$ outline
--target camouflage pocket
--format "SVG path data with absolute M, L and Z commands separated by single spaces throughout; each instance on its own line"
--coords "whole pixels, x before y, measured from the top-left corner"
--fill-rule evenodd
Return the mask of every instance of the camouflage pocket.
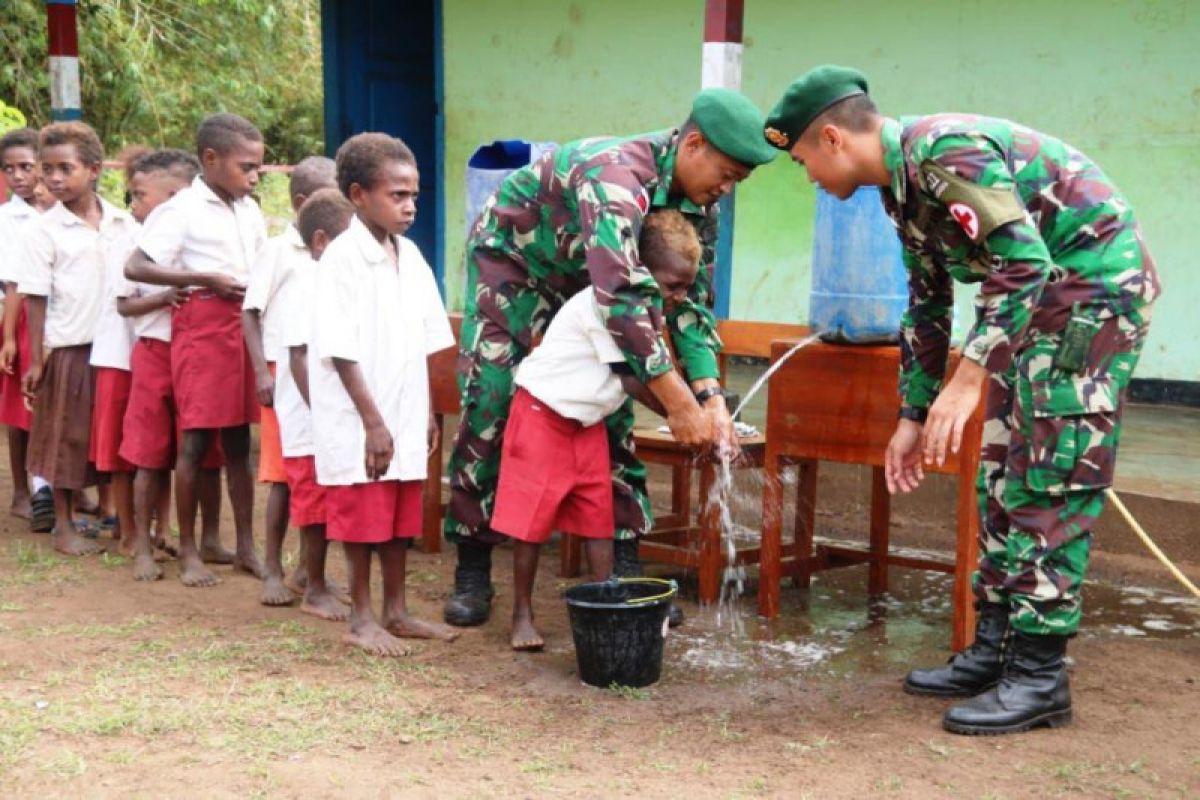
M 1119 388 L 1111 379 L 1082 376 L 1068 376 L 1060 378 L 1032 382 L 1032 413 L 1029 420 L 1028 443 L 1029 460 L 1024 482 L 1032 490 L 1053 495 L 1076 491 L 1093 491 L 1111 486 L 1115 464 L 1117 434 L 1119 430 Z

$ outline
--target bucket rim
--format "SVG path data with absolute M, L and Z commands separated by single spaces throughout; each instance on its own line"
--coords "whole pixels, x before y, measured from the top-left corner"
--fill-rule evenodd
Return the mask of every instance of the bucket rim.
M 596 609 L 623 609 L 658 606 L 665 602 L 669 602 L 678 594 L 678 583 L 673 579 L 666 579 L 650 577 L 640 577 L 618 578 L 614 577 L 606 581 L 596 581 L 577 585 L 566 590 L 564 598 L 569 607 Z M 643 598 L 637 598 L 620 602 L 600 602 L 574 599 L 569 596 L 571 590 L 579 587 L 591 585 L 602 585 L 607 583 L 624 584 L 654 584 L 665 586 L 666 590 L 659 594 Z

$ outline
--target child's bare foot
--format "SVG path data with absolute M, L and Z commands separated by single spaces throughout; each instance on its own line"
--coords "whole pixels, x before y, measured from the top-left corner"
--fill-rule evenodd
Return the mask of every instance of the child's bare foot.
M 372 620 L 361 625 L 356 629 L 352 627 L 350 632 L 343 637 L 343 641 L 347 644 L 358 647 L 373 655 L 388 657 L 402 657 L 408 655 L 410 651 L 408 646 Z
M 163 535 L 157 535 L 153 541 L 153 547 L 167 557 L 172 558 L 178 557 L 178 549 Z M 158 553 L 156 553 L 156 560 L 158 557 Z
M 153 560 L 158 563 L 162 563 L 174 558 L 174 554 L 172 552 L 162 549 L 155 545 L 152 550 L 153 556 Z
M 56 532 L 52 534 L 53 547 L 57 551 L 64 554 L 74 556 L 85 556 L 94 555 L 104 552 L 104 547 L 98 543 L 82 536 L 72 529 L 62 534 Z
M 26 494 L 22 496 L 14 496 L 10 509 L 10 515 L 27 520 L 31 519 L 32 515 L 32 508 L 30 496 Z
M 193 588 L 203 588 L 217 585 L 221 581 L 206 568 L 201 560 L 193 557 L 184 557 L 180 559 L 180 580 L 186 586 Z
M 129 558 L 135 557 L 136 553 L 135 543 L 121 538 L 118 542 L 117 552 L 122 556 Z
M 511 635 L 511 646 L 514 651 L 525 652 L 539 652 L 543 650 L 545 644 L 543 639 L 535 628 L 531 616 L 513 620 Z
M 233 553 L 222 546 L 219 541 L 213 542 L 202 543 L 200 550 L 200 558 L 204 563 L 215 564 L 230 564 L 234 563 L 235 558 Z
M 307 575 L 304 565 L 300 565 L 287 577 L 285 584 L 290 590 L 302 595 L 307 591 Z M 343 604 L 349 605 L 351 601 L 348 588 L 329 578 L 325 578 L 326 591 Z
M 265 579 L 266 575 L 265 569 L 262 564 L 257 554 L 252 549 L 247 552 L 240 552 L 235 555 L 232 562 L 234 570 L 244 572 L 260 579 Z M 279 586 L 283 586 L 281 579 Z
M 296 596 L 285 586 L 281 577 L 276 575 L 269 575 L 263 579 L 263 587 L 260 599 L 261 604 L 269 606 L 286 606 L 296 601 Z
M 161 579 L 163 574 L 155 559 L 152 555 L 137 555 L 134 560 L 133 567 L 133 576 L 136 581 L 155 581 Z
M 448 642 L 456 640 L 461 635 L 461 631 L 444 624 L 425 621 L 409 615 L 399 615 L 385 619 L 383 625 L 388 631 L 396 636 L 406 638 L 437 639 Z
M 300 608 L 302 612 L 315 616 L 321 619 L 332 621 L 343 621 L 349 619 L 349 609 L 331 593 L 327 591 L 320 592 L 305 592 Z

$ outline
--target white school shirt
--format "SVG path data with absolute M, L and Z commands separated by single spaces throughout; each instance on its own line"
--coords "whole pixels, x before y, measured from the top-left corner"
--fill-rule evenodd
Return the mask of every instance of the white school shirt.
M 253 263 L 244 299 L 243 310 L 259 310 L 261 318 L 263 352 L 267 361 L 276 362 L 287 357 L 281 352 L 284 322 L 284 318 L 280 308 L 284 303 L 293 278 L 298 269 L 304 269 L 312 260 L 295 225 L 290 223 L 283 233 L 268 240 Z
M 294 458 L 314 455 L 311 412 L 300 393 L 290 366 L 290 347 L 309 345 L 313 323 L 316 264 L 309 256 L 308 265 L 298 265 L 290 280 L 290 288 L 273 302 L 281 321 L 280 352 L 276 366 L 274 406 L 279 425 L 283 456 L 289 458 Z
M 7 202 L 0 204 L 0 282 L 8 282 L 19 283 L 24 256 L 22 238 L 43 213 L 14 193 Z M 0 284 L 0 296 L 2 296 L 4 287 Z
M 171 343 L 172 319 L 172 307 L 164 306 L 145 314 L 129 318 L 132 322 L 132 327 L 135 338 L 150 338 L 166 343 Z M 122 270 L 120 283 L 115 294 L 119 298 L 143 297 L 161 292 L 170 287 L 133 281 L 125 278 Z M 140 238 L 140 232 L 145 224 L 153 224 L 165 203 L 154 208 L 147 217 L 136 238 Z
M 47 297 L 44 344 L 49 349 L 89 344 L 93 341 L 101 309 L 105 272 L 105 255 L 110 248 L 118 246 L 123 237 L 133 235 L 134 220 L 128 213 L 99 198 L 102 214 L 99 230 L 94 230 L 61 203 L 57 203 L 37 220 L 23 240 L 27 261 L 17 289 L 22 294 Z
M 215 272 L 229 275 L 244 284 L 248 281 L 251 267 L 267 237 L 264 218 L 256 202 L 247 196 L 230 203 L 222 201 L 198 175 L 191 185 L 163 203 L 147 220 L 137 241 L 137 246 L 158 265 L 175 265 L 188 272 Z
M 358 362 L 367 386 L 394 441 L 394 456 L 383 480 L 423 480 L 426 475 L 426 441 L 429 406 L 428 355 L 454 345 L 454 338 L 431 270 L 415 244 L 404 237 L 395 237 L 400 262 L 397 267 L 362 222 L 355 217 L 347 230 L 330 243 L 317 266 L 313 331 L 308 357 L 317 481 L 323 485 L 365 484 L 365 430 L 359 414 L 335 371 L 332 358 Z
M 596 424 L 618 409 L 627 397 L 620 380 L 609 365 L 624 362 L 625 358 L 605 326 L 591 287 L 587 287 L 570 298 L 554 316 L 539 346 L 519 364 L 514 382 L 561 415 L 588 425 Z
M 120 315 L 117 309 L 117 300 L 128 281 L 124 276 L 124 268 L 134 250 L 138 227 L 135 220 L 104 250 L 105 272 L 101 308 L 99 314 L 89 363 L 95 367 L 108 367 L 127 371 L 131 370 L 130 357 L 135 339 L 134 320 Z

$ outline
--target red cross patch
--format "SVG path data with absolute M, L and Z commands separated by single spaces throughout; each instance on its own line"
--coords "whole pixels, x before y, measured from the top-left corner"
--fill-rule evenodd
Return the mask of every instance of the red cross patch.
M 979 231 L 979 218 L 977 212 L 968 205 L 960 202 L 954 202 L 949 205 L 948 209 L 950 213 L 972 240 L 977 238 Z
M 643 215 L 648 213 L 650 205 L 650 198 L 646 191 L 643 188 L 639 193 L 636 199 L 636 204 Z

